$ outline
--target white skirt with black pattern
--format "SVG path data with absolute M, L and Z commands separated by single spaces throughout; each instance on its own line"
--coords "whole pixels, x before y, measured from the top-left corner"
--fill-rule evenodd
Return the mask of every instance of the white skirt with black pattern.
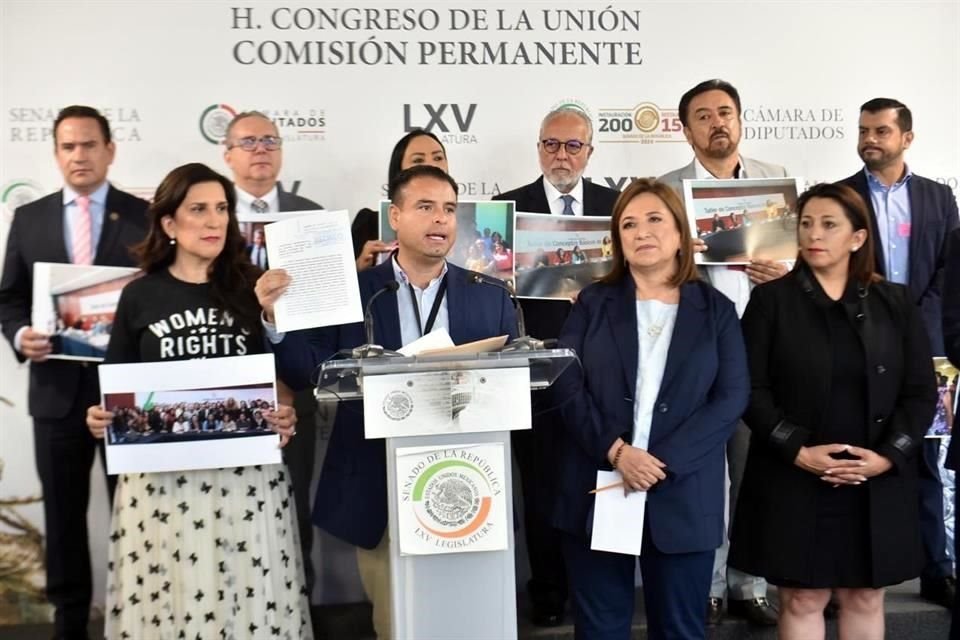
M 292 488 L 284 464 L 226 469 L 123 475 L 118 482 L 111 526 L 104 634 L 108 640 L 312 639 L 313 635 L 299 542 Z

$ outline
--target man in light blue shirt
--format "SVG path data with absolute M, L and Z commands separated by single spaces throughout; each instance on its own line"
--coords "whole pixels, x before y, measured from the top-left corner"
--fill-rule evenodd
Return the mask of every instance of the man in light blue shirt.
M 876 259 L 875 271 L 890 281 L 906 285 L 911 299 L 920 309 L 934 356 L 945 355 L 941 323 L 942 308 L 941 294 L 947 239 L 951 231 L 960 225 L 956 201 L 949 187 L 912 173 L 903 156 L 914 140 L 911 111 L 901 101 L 887 98 L 875 98 L 861 105 L 857 151 L 864 164 L 863 169 L 841 182 L 859 192 L 871 214 L 871 232 L 880 239 L 875 245 Z M 926 564 L 921 574 L 921 596 L 948 608 L 952 607 L 956 589 L 953 564 L 947 553 L 948 544 L 944 517 L 943 490 L 938 467 L 939 439 L 925 439 L 920 474 L 920 531 L 925 552 Z

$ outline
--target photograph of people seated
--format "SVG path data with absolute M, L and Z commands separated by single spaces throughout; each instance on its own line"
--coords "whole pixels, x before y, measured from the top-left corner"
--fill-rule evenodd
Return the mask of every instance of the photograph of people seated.
M 272 432 L 263 414 L 275 408 L 273 384 L 248 387 L 200 390 L 144 392 L 109 394 L 105 395 L 105 408 L 115 414 L 108 431 L 109 445 L 167 443 L 205 440 L 228 437 L 257 436 Z
M 601 277 L 609 268 L 612 252 L 608 217 L 592 217 L 555 216 L 548 214 L 516 213 L 516 249 L 515 254 L 517 291 L 519 296 L 541 298 L 571 299 L 583 288 Z
M 459 201 L 457 205 L 457 230 L 455 243 L 447 257 L 448 262 L 464 268 L 504 280 L 512 284 L 514 272 L 514 201 Z M 387 221 L 389 201 L 381 201 L 380 238 L 385 244 L 396 241 L 396 234 L 390 227 Z M 383 254 L 378 258 L 381 263 L 389 254 Z
M 688 207 L 693 217 L 693 231 L 706 245 L 706 250 L 698 255 L 698 264 L 748 264 L 751 259 L 794 260 L 797 253 L 796 235 L 797 219 L 796 211 L 797 191 L 796 179 L 763 180 L 763 186 L 707 186 L 711 180 L 692 186 Z

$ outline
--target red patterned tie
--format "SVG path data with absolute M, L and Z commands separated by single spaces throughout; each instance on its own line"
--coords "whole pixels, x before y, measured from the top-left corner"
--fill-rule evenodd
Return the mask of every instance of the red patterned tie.
M 78 196 L 76 199 L 77 211 L 73 227 L 73 264 L 88 265 L 93 263 L 92 240 L 92 224 L 90 208 L 90 198 L 86 196 Z

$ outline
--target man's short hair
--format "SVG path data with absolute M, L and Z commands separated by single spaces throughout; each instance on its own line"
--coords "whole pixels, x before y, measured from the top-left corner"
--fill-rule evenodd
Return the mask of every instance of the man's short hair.
M 885 110 L 892 109 L 896 110 L 896 118 L 898 126 L 903 133 L 912 131 L 912 113 L 906 105 L 896 99 L 884 98 L 874 98 L 864 103 L 860 108 L 860 112 L 875 113 Z
M 538 138 L 538 143 L 542 138 L 544 129 L 549 121 L 556 117 L 563 115 L 571 115 L 580 118 L 586 125 L 588 134 L 588 138 L 585 142 L 592 145 L 593 129 L 593 124 L 590 116 L 581 108 L 571 105 L 565 105 L 556 108 L 547 113 L 541 122 Z
M 69 118 L 90 118 L 96 120 L 101 130 L 105 144 L 111 143 L 111 133 L 108 120 L 96 109 L 88 106 L 80 105 L 71 105 L 60 110 L 53 124 L 53 129 L 54 141 L 56 145 L 57 130 L 62 121 Z
M 236 124 L 245 119 L 256 117 L 261 118 L 269 122 L 277 129 L 276 124 L 266 115 L 259 111 L 252 110 L 241 112 L 235 115 L 228 125 L 224 137 L 224 142 L 230 139 L 230 137 Z
M 399 206 L 400 202 L 399 198 L 407 185 L 413 180 L 419 178 L 431 178 L 445 182 L 450 185 L 456 195 L 458 192 L 458 185 L 446 172 L 439 168 L 431 165 L 416 165 L 407 169 L 403 170 L 391 179 L 388 186 L 388 197 L 392 204 Z
M 688 126 L 688 112 L 690 104 L 695 97 L 709 91 L 717 90 L 722 91 L 728 95 L 734 102 L 737 112 L 738 119 L 741 113 L 741 102 L 739 93 L 733 85 L 721 79 L 711 79 L 702 82 L 686 92 L 681 98 L 679 105 L 679 115 L 681 122 L 684 127 Z

